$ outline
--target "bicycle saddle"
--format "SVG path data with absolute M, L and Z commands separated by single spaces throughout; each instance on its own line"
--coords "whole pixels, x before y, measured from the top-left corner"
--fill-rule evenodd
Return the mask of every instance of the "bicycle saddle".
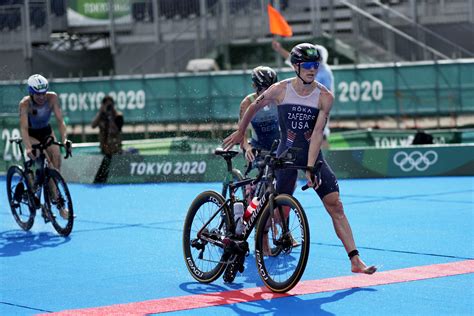
M 215 155 L 217 155 L 221 156 L 225 158 L 232 158 L 239 154 L 239 152 L 231 150 L 226 150 L 228 151 L 221 149 L 223 148 L 216 148 L 214 152 Z

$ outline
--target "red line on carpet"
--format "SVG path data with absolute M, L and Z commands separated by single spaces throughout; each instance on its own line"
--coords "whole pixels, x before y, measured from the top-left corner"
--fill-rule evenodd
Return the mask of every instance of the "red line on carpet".
M 380 285 L 444 277 L 462 274 L 474 273 L 474 260 L 415 267 L 388 271 L 378 272 L 373 275 L 355 275 L 316 280 L 301 281 L 296 287 L 286 294 L 272 293 L 265 287 L 250 288 L 221 292 L 164 298 L 160 299 L 124 304 L 120 304 L 108 306 L 64 311 L 47 315 L 130 315 L 142 315 L 193 309 L 261 300 L 268 300 L 281 297 L 311 294 Z

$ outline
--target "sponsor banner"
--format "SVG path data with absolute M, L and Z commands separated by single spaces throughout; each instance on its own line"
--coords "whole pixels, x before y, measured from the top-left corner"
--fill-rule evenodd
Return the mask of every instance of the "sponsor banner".
M 95 177 L 103 159 L 103 155 L 78 155 L 73 152 L 73 156 L 67 159 L 68 160 L 63 159 L 61 170 L 61 173 L 66 180 L 70 182 L 79 183 L 93 183 Z
M 122 155 L 113 157 L 109 174 L 108 183 L 132 183 L 155 182 L 207 182 L 224 181 L 226 174 L 226 165 L 223 158 L 210 154 L 199 154 L 195 155 L 189 154 L 177 154 L 173 155 Z M 234 162 L 237 168 L 243 169 L 245 164 L 243 157 L 237 157 Z
M 422 146 L 415 146 L 390 149 L 377 149 L 373 148 L 332 150 L 326 153 L 326 159 L 339 178 L 365 178 L 398 177 L 439 176 L 453 176 L 474 175 L 474 145 L 469 145 Z
M 461 176 L 474 175 L 474 145 L 417 146 L 385 149 L 366 148 L 362 149 L 341 149 L 325 152 L 325 156 L 338 178 L 375 178 L 398 177 L 441 176 Z M 111 164 L 108 183 L 180 182 L 216 182 L 223 181 L 226 173 L 226 164 L 222 158 L 209 153 L 196 154 L 174 152 L 166 155 L 150 155 L 128 154 L 114 156 Z M 102 155 L 76 154 L 73 159 L 63 160 L 63 173 L 68 181 L 91 184 L 102 160 Z M 245 170 L 245 162 L 242 155 L 235 157 L 234 166 L 241 170 Z M 3 163 L 0 167 L 0 172 L 4 173 L 11 164 L 20 162 L 15 160 L 10 160 Z M 12 150 L 11 155 L 19 154 Z
M 338 178 L 375 178 L 398 177 L 445 176 L 474 176 L 474 145 L 417 146 L 388 149 L 377 149 L 373 148 L 332 150 L 325 153 L 325 157 L 336 174 Z M 212 154 L 191 154 L 175 153 L 167 155 L 121 155 L 113 157 L 108 182 L 113 183 L 180 182 L 219 182 L 224 180 L 226 173 L 226 165 L 223 159 Z M 80 174 L 85 168 L 84 164 L 89 164 L 88 160 L 79 159 L 62 162 L 67 165 L 68 174 L 74 174 L 73 169 L 79 170 L 75 174 Z M 245 162 L 241 154 L 235 158 L 234 167 L 244 171 Z M 87 181 L 93 181 L 92 170 Z M 76 181 L 79 177 L 66 179 Z
M 413 130 L 375 130 L 370 129 L 364 130 L 331 133 L 329 140 L 331 148 L 364 147 L 387 148 L 405 147 L 411 145 L 417 131 Z M 433 144 L 441 144 L 464 143 L 468 139 L 464 135 L 469 133 L 473 133 L 473 129 L 463 130 L 449 129 L 451 130 L 427 130 L 425 132 L 433 136 Z
M 9 115 L 7 116 L 0 116 L 0 131 L 1 135 L 0 144 L 0 151 L 2 162 L 0 165 L 0 172 L 5 172 L 5 171 L 11 163 L 21 161 L 21 153 L 17 145 L 14 142 L 13 144 L 8 141 L 11 139 L 20 137 L 19 120 L 18 115 Z
M 69 26 L 89 26 L 106 25 L 110 24 L 109 15 L 110 10 L 109 0 L 69 0 L 67 14 Z M 131 9 L 130 0 L 113 0 L 112 3 L 113 3 L 112 7 L 114 15 L 114 22 L 117 24 L 131 23 Z

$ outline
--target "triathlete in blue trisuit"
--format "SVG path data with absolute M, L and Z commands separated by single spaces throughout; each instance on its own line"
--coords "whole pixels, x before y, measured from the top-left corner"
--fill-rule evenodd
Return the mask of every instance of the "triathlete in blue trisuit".
M 19 104 L 20 124 L 21 135 L 26 149 L 26 153 L 29 158 L 35 159 L 35 153 L 32 152 L 32 144 L 36 144 L 45 139 L 46 137 L 51 136 L 56 139 L 53 131 L 49 122 L 52 112 L 55 116 L 58 124 L 58 129 L 63 143 L 66 144 L 67 139 L 66 132 L 66 128 L 59 103 L 59 99 L 56 93 L 49 90 L 49 84 L 46 78 L 38 74 L 29 77 L 27 81 L 28 89 L 28 96 L 23 97 Z M 56 169 L 60 170 L 61 164 L 61 159 L 59 147 L 55 146 L 49 146 L 46 151 L 48 159 Z
M 254 116 L 250 123 L 251 131 L 251 138 L 249 142 L 245 133 L 241 147 L 244 151 L 246 160 L 251 164 L 255 159 L 255 153 L 253 149 L 270 151 L 274 142 L 280 138 L 280 134 L 278 120 L 278 112 L 275 104 L 268 104 Z M 249 106 L 260 95 L 272 85 L 278 81 L 276 72 L 272 68 L 264 66 L 258 66 L 252 70 L 252 85 L 256 92 L 245 97 L 240 104 L 240 120 Z M 248 185 L 246 189 L 246 194 L 249 204 L 252 199 L 255 189 L 254 185 Z M 270 254 L 270 247 L 268 241 L 268 235 L 265 235 L 264 249 L 263 250 L 265 254 Z
M 19 104 L 20 122 L 20 130 L 26 153 L 29 158 L 35 160 L 38 153 L 33 152 L 32 145 L 44 141 L 48 136 L 52 136 L 56 141 L 56 138 L 49 122 L 52 113 L 55 114 L 62 143 L 66 146 L 67 141 L 66 128 L 59 103 L 59 99 L 56 93 L 49 90 L 49 84 L 46 78 L 38 74 L 36 74 L 29 77 L 27 81 L 28 89 L 28 96 L 23 97 Z M 61 156 L 58 146 L 50 146 L 45 150 L 46 157 L 53 167 L 59 171 L 61 167 Z M 67 209 L 61 209 L 60 213 L 63 218 L 68 218 L 67 213 Z M 53 194 L 55 194 L 55 190 L 52 190 Z
M 266 150 L 270 150 L 274 140 L 279 139 L 280 135 L 278 121 L 278 112 L 275 104 L 268 104 L 254 116 L 250 123 L 252 135 L 249 143 L 245 134 L 244 139 L 241 146 L 245 153 L 245 158 L 250 162 L 255 159 L 253 148 Z M 255 89 L 255 93 L 250 94 L 243 99 L 240 105 L 240 119 L 241 119 L 249 106 L 256 98 L 272 85 L 278 81 L 276 72 L 272 68 L 264 66 L 258 66 L 252 70 L 252 85 Z
M 323 130 L 333 104 L 333 94 L 321 84 L 315 81 L 321 57 L 315 46 L 308 43 L 304 43 L 295 46 L 291 52 L 291 62 L 296 73 L 296 77 L 281 81 L 273 85 L 258 97 L 249 107 L 239 125 L 239 129 L 224 140 L 224 148 L 229 148 L 234 144 L 241 143 L 246 129 L 254 115 L 265 106 L 272 103 L 277 104 L 279 115 L 279 122 L 281 134 L 281 139 L 278 153 L 282 153 L 286 149 L 290 147 L 298 147 L 302 149 L 298 154 L 296 164 L 314 167 L 317 161 L 322 161 L 321 178 L 313 177 L 314 173 L 308 170 L 306 176 L 308 185 L 314 187 L 332 219 L 336 233 L 342 242 L 350 259 L 352 272 L 371 274 L 377 270 L 375 266 L 368 266 L 362 261 L 356 248 L 354 238 L 340 198 L 337 179 L 322 155 L 320 148 L 323 138 Z M 293 193 L 297 179 L 297 171 L 291 170 L 281 170 L 277 175 L 277 189 L 279 193 Z

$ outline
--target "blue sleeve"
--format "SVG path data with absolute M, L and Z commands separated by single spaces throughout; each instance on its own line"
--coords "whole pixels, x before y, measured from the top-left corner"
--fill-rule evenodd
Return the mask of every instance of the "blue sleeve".
M 325 67 L 319 70 L 316 76 L 316 80 L 325 86 L 328 90 L 333 91 L 334 89 L 334 79 L 331 71 Z

